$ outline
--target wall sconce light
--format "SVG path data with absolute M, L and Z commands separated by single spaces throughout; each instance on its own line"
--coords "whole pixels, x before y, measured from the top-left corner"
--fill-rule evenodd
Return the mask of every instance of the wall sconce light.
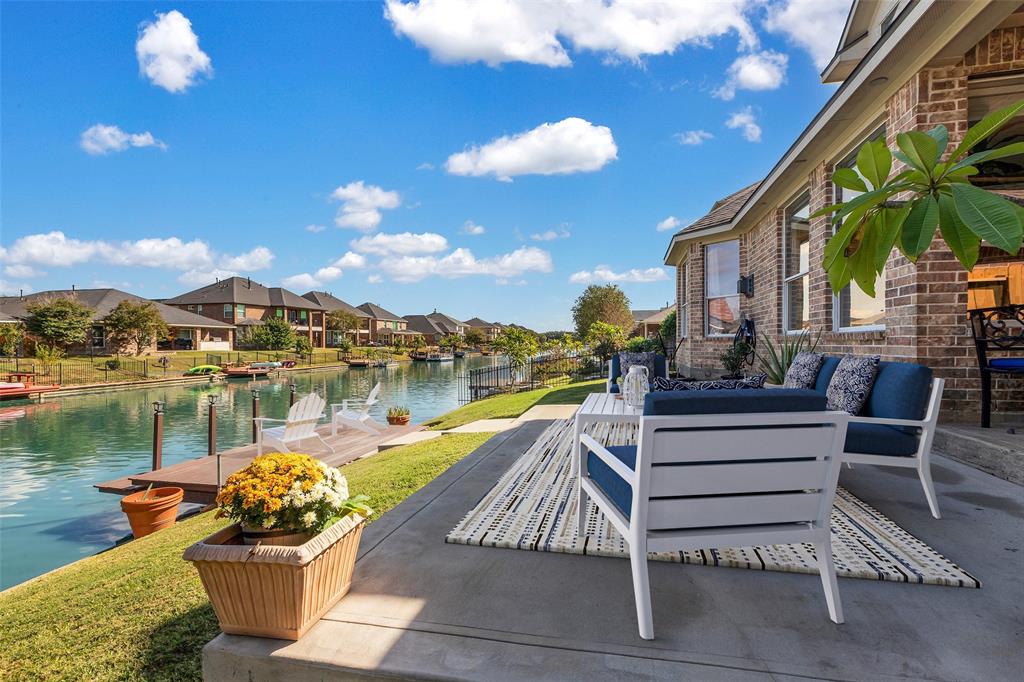
M 754 276 L 752 275 L 741 276 L 737 283 L 737 293 L 741 294 L 748 298 L 752 298 L 754 294 Z

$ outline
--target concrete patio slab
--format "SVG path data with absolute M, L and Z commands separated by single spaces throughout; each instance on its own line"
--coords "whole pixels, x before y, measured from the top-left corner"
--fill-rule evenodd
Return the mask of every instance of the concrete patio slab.
M 530 408 L 515 420 L 517 426 L 525 422 L 540 420 L 547 420 L 568 419 L 573 417 L 580 405 L 569 405 L 551 404 L 549 405 L 536 405 Z
M 498 435 L 365 530 L 352 591 L 299 643 L 221 635 L 204 649 L 205 680 L 344 680 L 385 678 L 467 680 L 770 680 L 791 679 L 869 680 L 1019 680 L 1024 661 L 1021 639 L 1024 620 L 1024 531 L 1024 488 L 938 456 L 933 470 L 944 518 L 932 519 L 914 473 L 863 466 L 843 471 L 841 484 L 982 580 L 982 590 L 844 579 L 839 581 L 847 623 L 838 626 L 829 621 L 817 576 L 650 562 L 656 640 L 645 642 L 637 636 L 629 563 L 625 560 L 444 544 L 444 536 L 528 447 L 548 422 L 535 421 Z
M 383 442 L 378 445 L 378 451 L 382 451 L 396 447 L 420 443 L 438 438 L 444 435 L 444 432 L 438 431 L 417 431 L 408 433 L 393 439 Z
M 515 420 L 510 418 L 497 418 L 493 419 L 483 419 L 472 422 L 450 429 L 446 430 L 447 433 L 477 433 L 500 432 L 506 431 L 515 427 Z

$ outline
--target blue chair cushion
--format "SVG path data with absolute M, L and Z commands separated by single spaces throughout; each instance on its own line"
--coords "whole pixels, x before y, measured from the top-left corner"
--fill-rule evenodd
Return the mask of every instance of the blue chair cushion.
M 912 456 L 917 452 L 919 436 L 907 428 L 876 424 L 869 424 L 849 422 L 844 450 L 848 452 L 866 454 L 893 456 Z
M 825 396 L 829 385 L 841 358 L 833 356 L 826 356 L 819 370 L 816 381 L 813 389 Z
M 648 394 L 645 399 L 644 415 L 680 415 L 781 412 L 824 411 L 826 402 L 825 394 L 809 389 L 725 389 L 713 391 L 665 391 Z
M 612 383 L 610 387 L 609 392 L 615 394 L 620 393 L 620 386 L 616 383 Z
M 860 413 L 861 416 L 887 418 L 920 420 L 925 416 L 932 380 L 932 369 L 921 365 L 899 362 L 881 362 L 871 391 Z
M 652 381 L 656 377 L 668 377 L 668 367 L 667 358 L 660 354 L 656 354 L 653 361 L 654 371 L 654 375 L 648 378 Z M 611 356 L 609 375 L 613 387 L 611 392 L 618 393 L 616 381 L 621 375 L 621 367 L 619 355 L 616 353 Z
M 1024 369 L 1024 358 L 998 358 L 996 359 L 992 359 L 989 363 L 991 367 L 1001 369 Z
M 594 453 L 590 452 L 587 459 L 587 466 L 589 478 L 598 486 L 628 519 L 631 513 L 632 487 Z M 610 446 L 606 448 L 618 459 L 631 469 L 635 469 L 637 446 Z

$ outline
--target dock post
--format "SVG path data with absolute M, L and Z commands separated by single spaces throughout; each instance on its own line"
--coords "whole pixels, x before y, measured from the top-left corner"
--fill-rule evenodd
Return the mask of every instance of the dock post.
M 255 420 L 260 417 L 260 392 L 258 387 L 254 387 L 252 390 L 252 415 L 253 419 L 252 424 L 252 442 L 256 444 L 257 438 L 258 426 Z
M 209 417 L 208 422 L 208 455 L 212 456 L 217 453 L 216 434 L 216 411 L 217 395 L 212 394 L 207 396 L 209 404 L 208 413 Z
M 152 454 L 152 471 L 159 470 L 162 466 L 162 448 L 163 426 L 163 419 L 164 415 L 163 411 L 164 403 L 160 401 L 155 401 L 152 403 L 154 411 Z
M 290 404 L 289 402 L 290 407 L 296 403 L 297 387 L 293 380 L 289 385 L 290 393 Z

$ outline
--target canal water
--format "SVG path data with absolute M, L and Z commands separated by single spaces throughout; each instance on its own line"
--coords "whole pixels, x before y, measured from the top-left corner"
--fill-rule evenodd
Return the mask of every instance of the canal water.
M 502 362 L 498 358 L 478 356 L 444 363 L 408 362 L 389 368 L 347 368 L 301 373 L 255 382 L 236 379 L 209 384 L 158 386 L 49 399 L 42 403 L 0 402 L 0 590 L 111 546 L 130 532 L 119 506 L 119 496 L 96 491 L 93 484 L 150 469 L 151 459 L 153 401 L 165 402 L 163 462 L 164 466 L 206 454 L 208 395 L 218 395 L 217 433 L 218 449 L 227 449 L 251 442 L 251 388 L 260 387 L 261 416 L 283 418 L 288 410 L 290 381 L 294 381 L 300 396 L 317 389 L 329 404 L 365 396 L 378 380 L 382 385 L 379 400 L 370 413 L 382 422 L 388 406 L 408 406 L 416 424 L 458 407 L 457 378 L 463 371 Z

